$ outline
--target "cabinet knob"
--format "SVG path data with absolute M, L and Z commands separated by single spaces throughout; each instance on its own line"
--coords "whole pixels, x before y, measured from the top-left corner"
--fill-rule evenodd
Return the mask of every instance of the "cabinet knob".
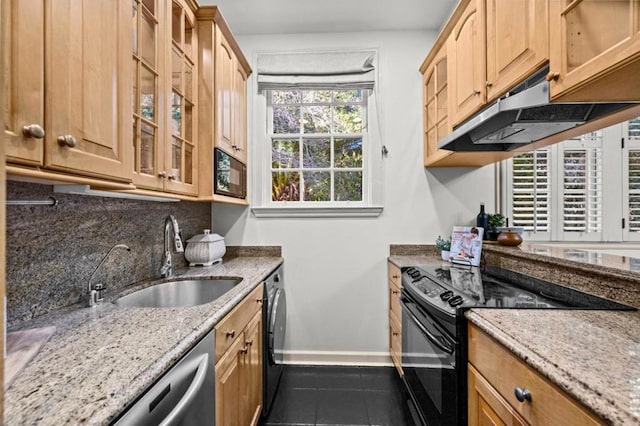
M 256 303 L 261 304 L 263 303 L 263 300 L 261 299 L 256 299 Z
M 248 346 L 252 346 L 253 342 L 253 338 L 252 340 L 247 341 L 244 343 Z
M 234 338 L 235 336 L 235 330 L 233 330 L 226 332 L 227 339 L 228 338 Z
M 393 279 L 397 279 L 400 277 L 397 275 L 393 275 L 392 277 Z
M 173 174 L 166 177 L 168 178 L 168 179 L 172 181 L 176 181 L 177 180 L 177 176 Z
M 549 81 L 557 81 L 559 78 L 560 77 L 560 73 L 556 72 L 549 72 L 546 76 L 546 80 Z
M 248 346 L 247 348 L 246 346 L 238 351 L 242 354 L 247 354 L 248 350 Z
M 76 138 L 72 135 L 62 135 L 57 138 L 58 143 L 61 145 L 73 148 L 77 146 L 77 142 Z
M 475 89 L 473 93 L 475 96 L 479 96 L 481 93 L 481 91 L 476 90 Z
M 392 336 L 399 336 L 399 334 L 400 333 L 396 332 L 391 333 L 394 335 Z
M 167 176 L 167 175 L 166 171 L 161 171 L 163 172 L 158 173 L 158 177 L 162 178 L 166 178 Z
M 486 81 L 485 83 L 485 87 L 490 88 L 488 87 L 492 87 L 493 83 L 489 81 Z
M 529 390 L 525 388 L 526 389 L 522 389 L 519 387 L 514 388 L 514 393 L 516 398 L 519 402 L 523 402 L 527 401 L 531 402 L 532 400 L 532 396 Z
M 392 290 L 392 294 L 395 294 L 393 295 L 398 294 L 401 293 L 397 290 Z
M 45 132 L 44 130 L 40 125 L 36 124 L 29 124 L 31 125 L 27 125 L 23 126 L 22 131 L 24 135 L 25 136 L 37 139 L 41 139 L 45 137 Z

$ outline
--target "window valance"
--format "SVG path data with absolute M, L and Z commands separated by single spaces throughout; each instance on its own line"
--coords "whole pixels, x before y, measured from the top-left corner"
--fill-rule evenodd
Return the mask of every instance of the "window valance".
M 352 52 L 328 52 L 260 54 L 257 59 L 258 91 L 269 90 L 314 89 L 320 88 L 331 89 L 373 89 L 375 81 L 375 51 L 356 51 Z

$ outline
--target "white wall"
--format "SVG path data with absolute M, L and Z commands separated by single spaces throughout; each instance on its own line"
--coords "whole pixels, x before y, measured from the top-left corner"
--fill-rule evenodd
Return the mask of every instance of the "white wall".
M 429 32 L 377 32 L 371 33 L 280 35 L 239 37 L 239 43 L 247 58 L 252 62 L 257 51 L 280 51 L 310 49 L 377 48 L 379 53 L 379 100 L 383 143 L 390 151 L 384 162 L 384 209 L 381 217 L 362 219 L 257 219 L 247 207 L 213 205 L 213 230 L 225 236 L 227 245 L 281 245 L 284 257 L 288 307 L 286 347 L 293 359 L 302 360 L 301 353 L 310 350 L 311 361 L 331 360 L 333 355 L 352 351 L 351 359 L 358 363 L 388 359 L 388 312 L 386 263 L 390 243 L 432 244 L 439 234 L 449 234 L 453 225 L 474 223 L 480 201 L 486 202 L 489 212 L 494 211 L 494 167 L 468 168 L 425 169 L 423 165 L 421 76 L 418 70 L 436 35 Z M 256 126 L 263 126 L 264 120 L 252 116 L 255 93 L 253 75 L 249 82 L 249 122 Z M 249 144 L 255 143 L 254 131 L 249 128 Z M 319 352 L 330 351 L 329 357 Z

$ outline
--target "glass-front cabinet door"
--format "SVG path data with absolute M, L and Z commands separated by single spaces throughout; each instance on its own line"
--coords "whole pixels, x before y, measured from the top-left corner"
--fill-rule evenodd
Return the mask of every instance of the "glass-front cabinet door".
M 169 100 L 170 106 L 169 129 L 169 140 L 166 146 L 166 188 L 172 191 L 192 194 L 196 194 L 194 162 L 196 158 L 196 147 L 195 143 L 196 133 L 195 111 L 197 90 L 195 86 L 196 82 L 195 74 L 196 70 L 195 58 L 197 54 L 195 22 L 195 16 L 192 10 L 177 1 L 173 1 L 170 16 L 171 21 L 170 82 Z
M 133 32 L 133 94 L 132 98 L 133 110 L 134 182 L 138 187 L 159 189 L 163 189 L 163 182 L 160 175 L 163 158 L 162 151 L 158 149 L 161 135 L 159 122 L 161 108 L 158 93 L 160 84 L 161 64 L 159 52 L 159 26 L 163 9 L 161 0 L 132 0 Z
M 195 19 L 194 12 L 179 0 L 132 0 L 133 34 L 133 103 L 134 181 L 137 187 L 192 195 L 196 195 L 194 163 L 195 153 L 195 72 L 196 40 L 194 27 Z

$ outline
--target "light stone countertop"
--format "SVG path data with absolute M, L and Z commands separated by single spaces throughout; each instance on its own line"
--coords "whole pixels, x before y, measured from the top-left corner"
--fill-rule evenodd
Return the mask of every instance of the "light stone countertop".
M 483 308 L 466 311 L 466 317 L 518 356 L 526 363 L 609 423 L 615 425 L 640 425 L 640 311 L 491 309 Z M 529 266 L 519 259 L 511 264 L 502 265 L 526 274 L 541 268 L 548 268 L 542 278 L 564 278 L 574 288 L 585 292 L 601 293 L 602 277 L 607 271 L 589 274 L 591 265 L 577 265 L 567 261 L 567 265 L 552 265 L 547 267 L 544 263 L 553 263 L 552 259 L 541 256 Z M 438 263 L 442 261 L 436 256 L 410 251 L 405 254 L 398 250 L 387 259 L 399 267 Z M 615 295 L 621 296 L 619 301 L 637 306 L 638 299 L 635 292 L 630 296 L 618 288 L 615 292 L 603 294 L 615 300 Z M 493 250 L 502 262 L 514 249 L 500 247 Z M 624 285 L 638 286 L 640 275 L 629 274 Z M 586 274 L 578 279 L 571 279 L 579 268 Z M 533 256 L 529 252 L 523 251 L 523 256 Z
M 479 309 L 472 309 L 466 313 L 466 318 L 483 330 L 560 388 L 612 425 L 640 425 L 640 312 L 565 310 Z
M 186 308 L 123 308 L 107 302 L 93 308 L 76 305 L 20 324 L 20 330 L 51 325 L 56 327 L 56 332 L 5 393 L 4 421 L 6 425 L 38 424 L 43 425 L 80 424 L 107 424 L 213 328 L 215 324 L 283 262 L 282 257 L 238 257 L 210 267 L 179 269 L 172 278 L 197 277 L 242 277 L 243 281 L 212 303 Z

